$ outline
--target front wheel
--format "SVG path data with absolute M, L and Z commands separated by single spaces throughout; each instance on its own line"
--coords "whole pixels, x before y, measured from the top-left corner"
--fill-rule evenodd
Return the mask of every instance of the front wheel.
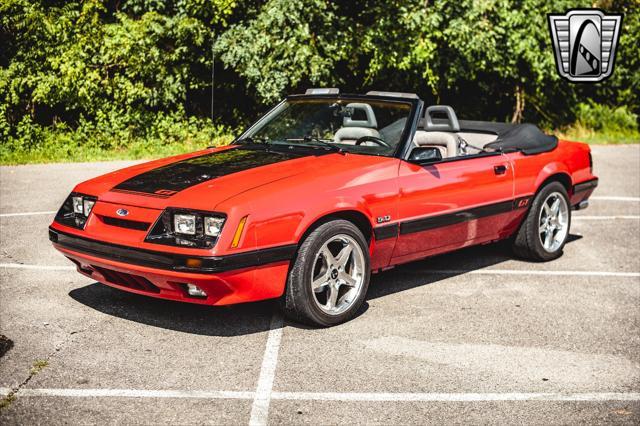
M 331 326 L 347 321 L 353 317 L 364 302 L 370 278 L 370 263 L 368 247 L 366 240 L 358 228 L 350 222 L 343 220 L 335 220 L 323 224 L 311 232 L 301 244 L 288 278 L 284 299 L 284 310 L 286 315 L 295 320 L 319 326 Z
M 516 254 L 523 258 L 536 261 L 548 261 L 561 257 L 563 248 L 568 238 L 571 221 L 571 213 L 567 192 L 563 185 L 558 182 L 551 182 L 543 187 L 536 196 L 529 212 L 517 233 L 513 244 L 513 248 Z

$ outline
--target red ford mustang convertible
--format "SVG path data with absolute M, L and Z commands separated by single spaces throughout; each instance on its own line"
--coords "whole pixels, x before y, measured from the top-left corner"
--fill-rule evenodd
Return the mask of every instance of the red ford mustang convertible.
M 585 208 L 596 185 L 589 146 L 546 135 L 535 126 L 458 120 L 452 107 L 426 106 L 415 94 L 370 92 L 365 95 L 341 95 L 337 89 L 310 89 L 306 94 L 289 96 L 242 134 L 231 145 L 154 161 L 119 170 L 77 185 L 64 202 L 49 229 L 49 240 L 86 276 L 119 289 L 160 298 L 211 305 L 223 305 L 277 298 L 290 318 L 322 326 L 336 325 L 354 316 L 365 299 L 371 273 L 403 263 L 469 246 L 510 238 L 516 255 L 535 261 L 548 261 L 560 256 L 569 233 L 572 209 Z

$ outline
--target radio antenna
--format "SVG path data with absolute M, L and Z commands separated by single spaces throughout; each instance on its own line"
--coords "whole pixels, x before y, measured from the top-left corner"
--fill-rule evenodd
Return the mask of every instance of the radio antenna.
M 211 119 L 213 124 L 214 118 L 214 99 L 215 77 L 215 32 L 212 32 L 212 39 L 211 52 L 212 56 L 211 75 Z

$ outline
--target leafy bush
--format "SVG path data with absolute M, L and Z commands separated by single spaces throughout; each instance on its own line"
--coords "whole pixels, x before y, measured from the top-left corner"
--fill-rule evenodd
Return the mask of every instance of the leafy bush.
M 638 129 L 638 116 L 630 111 L 627 106 L 613 107 L 592 102 L 578 104 L 576 110 L 576 122 L 563 130 L 562 136 L 566 138 L 588 142 L 597 143 L 640 143 L 640 133 Z
M 612 107 L 592 102 L 578 104 L 577 108 L 576 121 L 581 126 L 598 131 L 629 133 L 638 132 L 638 116 L 630 111 L 627 106 Z
M 159 113 L 143 128 L 124 126 L 118 121 L 109 126 L 105 121 L 94 122 L 82 120 L 75 130 L 63 122 L 45 127 L 32 123 L 27 116 L 19 123 L 16 136 L 11 137 L 0 145 L 0 164 L 16 164 L 58 161 L 79 161 L 147 158 L 167 156 L 202 149 L 208 146 L 217 146 L 228 144 L 232 139 L 232 129 L 221 125 L 212 125 L 209 120 L 193 117 L 185 118 L 178 115 L 167 115 Z

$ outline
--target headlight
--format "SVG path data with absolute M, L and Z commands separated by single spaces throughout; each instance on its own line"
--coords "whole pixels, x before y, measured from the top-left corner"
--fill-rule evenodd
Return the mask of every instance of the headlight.
M 196 233 L 196 215 L 174 214 L 174 229 L 176 233 L 182 234 L 195 235 Z
M 83 229 L 94 205 L 97 200 L 95 197 L 85 195 L 76 193 L 72 193 L 67 198 L 56 215 L 55 220 L 64 225 L 74 227 L 79 229 Z
M 82 196 L 74 196 L 73 198 L 72 196 L 73 202 L 73 207 L 74 213 L 81 214 L 83 214 L 83 200 Z
M 86 198 L 83 201 L 83 212 L 86 217 L 88 217 L 95 203 L 95 200 L 94 200 Z
M 216 217 L 204 216 L 204 234 L 209 236 L 216 237 L 219 235 L 222 229 L 225 219 L 220 217 Z
M 226 218 L 224 215 L 210 212 L 194 211 L 182 209 L 168 208 L 161 215 L 152 228 L 145 239 L 146 242 L 160 244 L 191 247 L 198 248 L 210 248 L 214 246 L 223 228 Z

